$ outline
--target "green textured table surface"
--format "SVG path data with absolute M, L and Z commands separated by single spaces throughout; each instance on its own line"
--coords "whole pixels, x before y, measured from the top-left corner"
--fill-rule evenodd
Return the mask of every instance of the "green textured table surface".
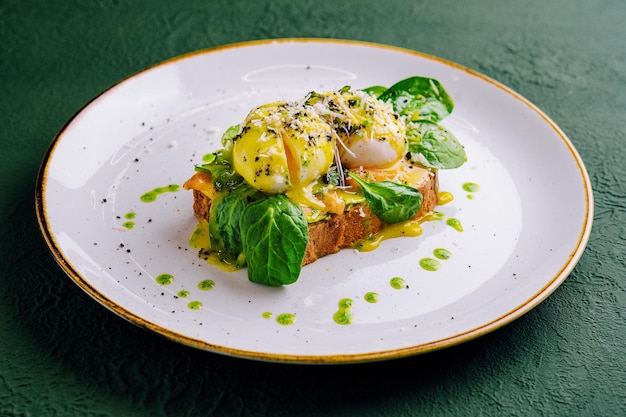
M 0 235 L 0 416 L 258 416 L 337 415 L 384 416 L 509 416 L 626 416 L 626 180 L 626 4 L 623 0 L 415 1 L 235 1 L 33 1 L 1 0 L 0 5 Z M 50 254 L 37 225 L 34 208 L 35 181 L 41 160 L 56 133 L 83 105 L 113 83 L 151 65 L 180 54 L 232 42 L 283 37 L 318 37 L 363 40 L 409 48 L 445 58 L 483 73 L 513 88 L 541 108 L 564 130 L 582 156 L 591 177 L 595 199 L 594 228 L 586 251 L 566 282 L 536 308 L 513 323 L 469 343 L 420 356 L 379 363 L 333 366 L 272 364 L 222 356 L 179 345 L 126 322 L 92 300 L 65 275 Z

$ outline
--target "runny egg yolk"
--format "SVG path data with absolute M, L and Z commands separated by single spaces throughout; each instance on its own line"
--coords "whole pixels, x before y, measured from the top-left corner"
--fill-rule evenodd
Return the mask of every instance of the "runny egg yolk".
M 360 167 L 377 169 L 390 167 L 400 160 L 406 152 L 407 143 L 405 123 L 393 110 L 391 104 L 382 102 L 363 92 L 340 91 L 326 93 L 315 99 L 315 106 L 320 113 L 325 112 L 327 120 L 331 120 L 338 140 L 337 144 L 342 164 L 348 168 L 356 168 Z
M 261 106 L 251 111 L 244 121 L 240 131 L 233 144 L 233 164 L 236 171 L 251 185 L 261 191 L 271 194 L 285 193 L 292 194 L 295 200 L 305 200 L 306 205 L 321 205 L 312 194 L 313 183 L 327 173 L 334 160 L 334 147 L 331 128 L 326 121 L 311 108 L 301 104 L 282 102 L 277 102 Z

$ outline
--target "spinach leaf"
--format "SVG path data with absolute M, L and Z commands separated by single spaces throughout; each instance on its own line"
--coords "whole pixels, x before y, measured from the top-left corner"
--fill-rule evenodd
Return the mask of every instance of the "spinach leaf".
M 420 191 L 415 188 L 406 185 L 388 181 L 372 182 L 368 182 L 362 179 L 353 173 L 348 174 L 359 184 L 363 191 L 368 204 L 376 216 L 385 222 L 393 224 L 407 221 L 414 217 L 422 206 L 423 200 L 423 196 Z
M 248 204 L 240 219 L 240 231 L 248 268 L 248 277 L 250 281 L 264 285 L 275 286 L 291 284 L 297 280 L 302 267 L 302 263 L 308 242 L 308 226 L 302 209 L 283 195 L 274 195 L 267 198 Z
M 452 98 L 449 96 L 439 81 L 431 78 L 415 76 L 400 81 L 395 84 L 378 96 L 379 100 L 391 103 L 395 111 L 409 120 L 427 120 L 435 122 L 440 121 L 446 117 L 452 112 L 454 105 Z
M 211 175 L 213 185 L 216 191 L 220 192 L 223 191 L 232 190 L 243 182 L 243 177 L 235 171 L 231 163 L 224 154 L 225 150 L 221 149 L 213 153 L 209 162 L 195 167 L 195 171 L 207 173 Z
M 241 240 L 240 227 L 240 220 L 249 202 L 257 192 L 254 188 L 245 184 L 241 184 L 237 189 L 223 197 L 216 203 L 216 207 L 211 214 L 210 219 L 214 219 L 215 223 L 213 229 L 218 231 L 219 235 L 219 243 L 236 258 L 243 252 L 243 245 Z
M 367 88 L 361 90 L 377 98 L 384 92 L 389 88 L 381 86 L 375 85 L 377 86 L 371 86 Z
M 224 132 L 221 139 L 222 145 L 226 148 L 230 148 L 236 137 L 239 133 L 240 129 L 240 124 L 235 125 L 231 126 Z
M 411 156 L 411 160 L 424 166 L 439 169 L 451 169 L 459 167 L 465 163 L 467 158 L 464 148 L 453 134 L 453 133 L 438 124 L 424 121 L 412 121 L 407 123 L 406 135 L 409 146 L 409 152 Z
M 222 239 L 222 234 L 219 229 L 218 222 L 217 209 L 222 198 L 218 197 L 217 199 L 213 200 L 208 225 L 210 244 L 208 248 L 202 248 L 200 254 L 201 255 L 208 255 L 213 254 L 224 264 L 238 269 L 245 266 L 245 257 L 243 253 L 231 251 L 226 249 L 224 239 Z

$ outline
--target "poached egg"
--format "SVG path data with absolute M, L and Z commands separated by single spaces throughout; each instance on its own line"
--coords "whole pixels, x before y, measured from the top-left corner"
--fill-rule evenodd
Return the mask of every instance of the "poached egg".
M 351 169 L 392 169 L 405 154 L 407 149 L 405 121 L 394 112 L 390 104 L 379 101 L 374 97 L 364 92 L 354 92 L 344 89 L 321 94 L 313 92 L 300 102 L 279 101 L 262 105 L 252 110 L 241 124 L 239 132 L 233 141 L 233 167 L 252 187 L 269 194 L 286 194 L 292 201 L 308 207 L 324 210 L 326 205 L 313 193 L 313 188 L 334 164 Z

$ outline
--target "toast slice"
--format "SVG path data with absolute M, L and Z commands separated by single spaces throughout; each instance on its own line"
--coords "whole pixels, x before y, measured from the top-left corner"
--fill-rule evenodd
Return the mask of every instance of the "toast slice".
M 353 247 L 362 241 L 382 231 L 386 223 L 379 219 L 366 204 L 356 204 L 348 207 L 342 214 L 331 214 L 322 220 L 308 224 L 309 239 L 302 265 L 309 264 L 324 256 L 336 253 L 343 249 Z M 209 220 L 212 199 L 209 193 L 200 190 L 202 184 L 207 184 L 210 180 L 205 173 L 197 173 L 185 183 L 185 188 L 193 190 L 193 209 L 195 216 L 199 219 Z M 438 200 L 438 178 L 436 170 L 431 170 L 427 175 L 423 176 L 420 184 L 412 184 L 423 194 L 423 202 L 420 209 L 412 220 L 417 221 L 423 218 L 434 210 Z

